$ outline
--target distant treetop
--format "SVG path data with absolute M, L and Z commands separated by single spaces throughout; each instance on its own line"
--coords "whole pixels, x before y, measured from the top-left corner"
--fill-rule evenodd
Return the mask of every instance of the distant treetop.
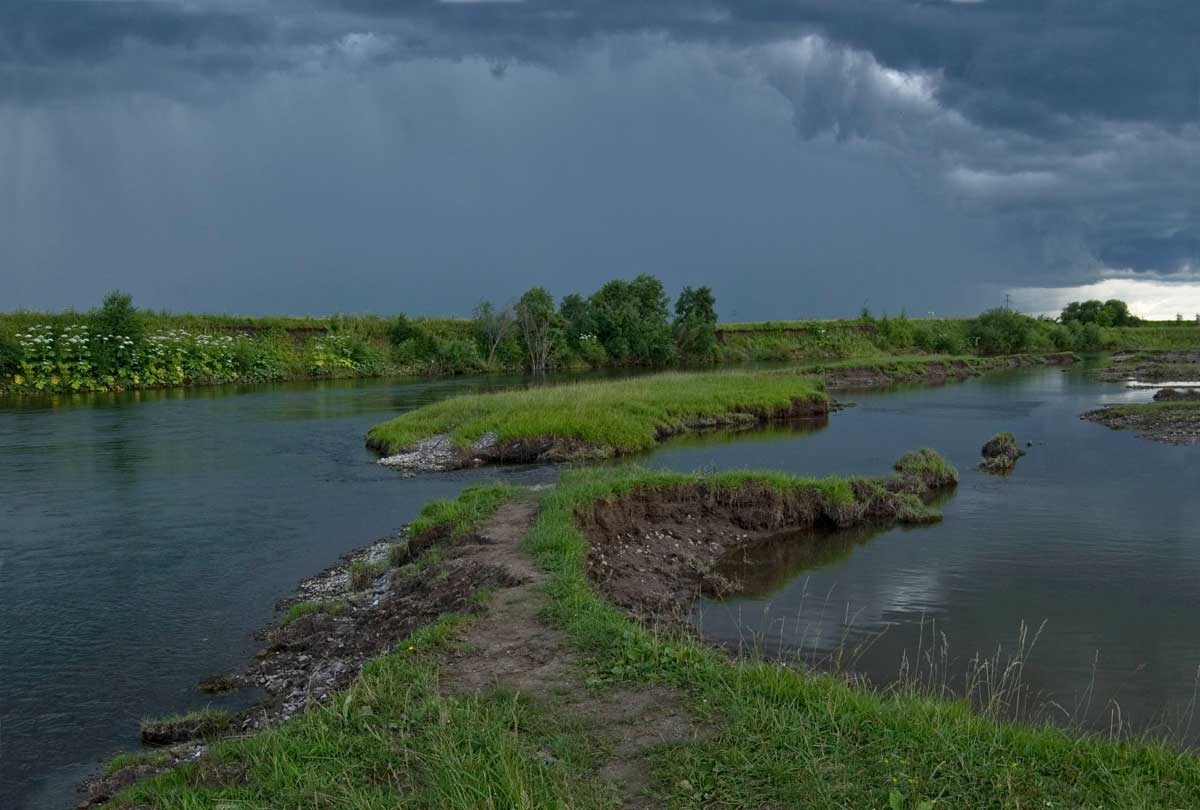
M 1104 302 L 1093 300 L 1082 302 L 1071 302 L 1061 311 L 1060 320 L 1064 325 L 1074 322 L 1086 325 L 1093 323 L 1102 327 L 1117 326 L 1131 326 L 1139 323 L 1139 319 L 1131 314 L 1126 303 L 1116 298 Z

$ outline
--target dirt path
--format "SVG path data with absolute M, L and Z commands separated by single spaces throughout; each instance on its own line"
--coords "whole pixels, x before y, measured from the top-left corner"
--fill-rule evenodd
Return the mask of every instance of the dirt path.
M 460 550 L 482 564 L 508 570 L 515 585 L 494 592 L 485 615 L 465 633 L 466 650 L 451 657 L 441 669 L 441 687 L 444 694 L 463 694 L 500 687 L 519 692 L 570 717 L 582 719 L 604 743 L 607 759 L 599 773 L 624 808 L 647 808 L 659 806 L 648 793 L 652 777 L 645 757 L 655 747 L 664 743 L 692 739 L 702 731 L 685 710 L 681 696 L 667 688 L 591 690 L 586 686 L 582 668 L 562 633 L 542 619 L 544 574 L 520 548 L 536 514 L 537 504 L 524 499 L 506 504 Z

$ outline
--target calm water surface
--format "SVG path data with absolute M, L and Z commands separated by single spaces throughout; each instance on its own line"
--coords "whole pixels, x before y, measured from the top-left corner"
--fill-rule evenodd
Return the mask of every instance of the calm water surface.
M 63 808 L 79 802 L 72 788 L 110 754 L 138 747 L 139 719 L 209 705 L 236 709 L 254 694 L 217 699 L 194 692 L 198 678 L 243 667 L 256 650 L 253 632 L 272 619 L 275 601 L 292 593 L 299 579 L 325 568 L 345 552 L 396 531 L 431 498 L 453 497 L 463 486 L 494 477 L 522 483 L 554 475 L 550 470 L 506 469 L 405 479 L 373 463 L 375 457 L 362 446 L 365 430 L 388 415 L 457 393 L 520 383 L 513 377 L 395 384 L 367 381 L 190 390 L 0 404 L 0 781 L 0 808 Z
M 859 406 L 834 415 L 825 429 L 805 434 L 771 433 L 763 440 L 663 448 L 653 462 L 676 468 L 766 467 L 804 474 L 883 474 L 905 450 L 927 445 L 942 451 L 963 473 L 958 489 L 942 506 L 946 520 L 934 526 L 846 534 L 775 550 L 753 561 L 748 596 L 702 604 L 694 617 L 706 636 L 734 646 L 753 646 L 769 655 L 822 657 L 838 649 L 860 653 L 854 668 L 879 683 L 895 679 L 906 654 L 910 662 L 936 638 L 947 643 L 951 674 L 962 675 L 971 656 L 1015 653 L 1022 622 L 1032 635 L 1042 627 L 1023 675 L 1037 703 L 1056 701 L 1090 728 L 1107 728 L 1116 714 L 1139 731 L 1166 718 L 1176 722 L 1189 713 L 1200 663 L 1200 447 L 1167 446 L 1077 419 L 1079 414 L 1104 402 L 1146 400 L 1153 393 L 1084 381 L 1079 374 L 1046 369 L 1003 374 L 944 387 L 847 396 Z M 1007 479 L 976 471 L 981 443 L 999 429 L 1036 443 Z M 1199 718 L 1185 738 L 1192 745 L 1200 743 Z
M 361 437 L 381 417 L 453 394 L 520 382 L 498 378 L 401 384 L 372 381 L 159 393 L 0 406 L 0 807 L 65 807 L 77 800 L 71 788 L 111 753 L 136 747 L 139 718 L 212 704 L 236 708 L 253 694 L 216 701 L 193 691 L 200 677 L 242 667 L 255 650 L 253 632 L 272 619 L 275 602 L 346 551 L 393 532 L 431 498 L 451 497 L 469 483 L 498 478 L 524 483 L 554 480 L 554 468 L 520 468 L 402 478 L 375 465 Z M 1102 402 L 1149 397 L 1049 369 L 996 376 L 945 387 L 856 395 L 857 407 L 834 415 L 825 428 L 798 427 L 674 442 L 642 461 L 675 469 L 768 467 L 806 474 L 881 474 L 905 450 L 928 444 L 946 453 L 964 475 L 938 526 L 832 538 L 759 561 L 750 597 L 703 605 L 696 618 L 708 636 L 731 643 L 753 643 L 773 654 L 822 651 L 875 639 L 857 664 L 869 676 L 886 681 L 935 621 L 957 660 L 1013 643 L 1021 622 L 1045 626 L 1026 673 L 1026 681 L 1068 703 L 1095 679 L 1096 704 L 1115 697 L 1128 717 L 1148 719 L 1186 707 L 1200 660 L 1200 449 L 1158 445 L 1079 420 L 1077 414 Z M 1002 428 L 1037 442 L 1009 479 L 987 477 L 973 470 L 982 441 Z

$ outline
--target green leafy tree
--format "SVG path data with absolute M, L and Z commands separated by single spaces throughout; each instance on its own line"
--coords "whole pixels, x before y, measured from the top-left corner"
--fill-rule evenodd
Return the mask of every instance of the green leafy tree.
M 675 305 L 676 316 L 673 325 L 673 329 L 678 350 L 685 357 L 693 360 L 709 362 L 716 359 L 717 353 L 715 296 L 707 286 L 696 288 L 688 286 L 683 289 Z
M 515 306 L 516 317 L 526 351 L 529 369 L 535 373 L 544 373 L 550 367 L 556 346 L 561 338 L 561 321 L 556 310 L 553 297 L 543 288 L 535 287 L 524 293 Z
M 610 358 L 619 363 L 631 363 L 663 364 L 672 360 L 675 354 L 675 344 L 668 318 L 668 299 L 659 280 L 644 273 L 631 281 L 617 280 L 610 281 L 590 297 L 589 301 L 596 328 L 596 334 Z
M 591 305 L 583 296 L 573 293 L 564 297 L 560 305 L 559 312 L 562 319 L 565 336 L 565 341 L 573 350 L 578 350 L 585 336 L 595 335 L 597 328 Z
M 486 363 L 489 367 L 493 364 L 497 351 L 500 345 L 516 326 L 515 316 L 510 305 L 497 310 L 490 302 L 485 301 L 476 306 L 473 315 L 480 342 L 486 355 Z
M 1080 302 L 1071 302 L 1062 311 L 1059 321 L 1065 325 L 1075 322 L 1082 324 L 1096 324 L 1101 327 L 1122 326 L 1130 326 L 1138 323 L 1138 319 L 1131 314 L 1126 303 L 1118 299 L 1111 299 L 1107 301 L 1091 300 Z

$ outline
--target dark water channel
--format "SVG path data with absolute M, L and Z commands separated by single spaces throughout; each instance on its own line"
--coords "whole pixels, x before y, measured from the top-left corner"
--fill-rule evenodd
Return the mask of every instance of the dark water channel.
M 376 464 L 361 442 L 365 429 L 385 416 L 457 393 L 520 384 L 515 378 L 413 382 L 370 381 L 214 389 L 50 401 L 0 402 L 0 808 L 61 808 L 78 801 L 71 788 L 115 751 L 136 748 L 139 718 L 208 705 L 235 707 L 254 696 L 214 699 L 193 691 L 200 677 L 241 667 L 257 649 L 252 633 L 273 618 L 275 602 L 348 550 L 392 533 L 432 498 L 449 497 L 478 480 L 552 481 L 553 467 L 497 469 L 403 479 Z M 1186 707 L 1200 660 L 1200 449 L 1158 445 L 1077 420 L 1078 414 L 1102 401 L 1148 398 L 1051 369 L 994 376 L 939 388 L 856 395 L 857 407 L 834 415 L 823 429 L 799 426 L 673 442 L 642 461 L 675 469 L 767 467 L 807 474 L 882 474 L 903 451 L 927 444 L 945 452 L 964 474 L 940 525 L 773 547 L 753 561 L 752 595 L 704 605 L 696 618 L 710 637 L 783 655 L 819 654 L 873 640 L 856 664 L 874 680 L 890 679 L 935 621 L 956 659 L 1014 643 L 1021 622 L 1045 625 L 1024 675 L 1031 685 L 1068 702 L 1095 680 L 1096 702 L 1117 698 L 1126 717 L 1148 719 Z M 973 470 L 982 441 L 1001 428 L 1038 443 L 1008 479 L 988 477 Z

